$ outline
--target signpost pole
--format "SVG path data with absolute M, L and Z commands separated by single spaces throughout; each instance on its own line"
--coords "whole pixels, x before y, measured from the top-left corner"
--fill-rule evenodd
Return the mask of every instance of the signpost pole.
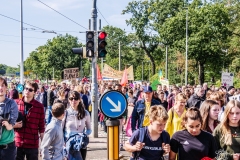
M 125 96 L 125 95 L 120 92 L 116 91 L 110 91 L 103 94 L 100 100 L 100 109 L 103 114 L 110 119 L 106 121 L 107 131 L 107 146 L 108 160 L 118 160 L 119 158 L 119 129 L 120 121 L 117 119 L 120 117 L 125 113 L 126 113 L 127 107 L 128 106 L 126 97 Z
M 107 142 L 108 142 L 107 147 L 108 159 L 111 160 L 118 160 L 119 158 L 119 129 L 120 121 L 117 119 L 111 119 L 106 121 L 107 131 L 107 139 L 108 137 Z
M 92 17 L 93 26 L 93 30 L 95 34 L 94 35 L 94 56 L 92 59 L 92 87 L 91 85 L 92 91 L 91 89 L 92 99 L 92 134 L 94 138 L 97 138 L 98 136 L 98 97 L 97 93 L 98 89 L 97 78 L 97 66 L 96 68 L 97 62 L 97 56 L 98 58 L 97 51 L 97 10 L 96 6 L 97 0 L 93 0 Z

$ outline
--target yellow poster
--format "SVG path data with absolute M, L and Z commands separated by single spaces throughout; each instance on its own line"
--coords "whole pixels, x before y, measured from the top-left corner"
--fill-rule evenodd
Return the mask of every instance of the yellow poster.
M 124 69 L 123 71 L 119 71 L 114 69 L 108 65 L 106 64 L 105 63 L 103 69 L 102 73 L 102 77 L 116 79 L 121 79 L 123 75 Z M 134 66 L 131 66 L 128 68 L 127 69 L 128 80 L 134 80 L 133 67 Z

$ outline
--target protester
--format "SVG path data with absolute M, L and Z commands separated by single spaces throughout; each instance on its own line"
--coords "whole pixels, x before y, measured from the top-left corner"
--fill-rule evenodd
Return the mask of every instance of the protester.
M 168 112 L 169 119 L 168 120 L 165 129 L 170 135 L 171 136 L 177 131 L 183 129 L 181 124 L 183 117 L 183 116 L 186 111 L 186 97 L 183 93 L 179 93 L 175 98 L 175 104 Z
M 217 148 L 215 141 L 213 137 L 210 133 L 201 130 L 202 122 L 202 118 L 199 110 L 195 107 L 190 107 L 184 115 L 182 124 L 185 129 L 174 133 L 170 141 L 170 143 L 171 151 L 169 156 L 169 160 L 176 160 L 177 153 L 178 155 L 178 160 L 202 160 L 202 158 L 207 157 L 212 158 L 212 159 L 216 157 L 216 153 L 215 152 Z
M 218 120 L 221 121 L 222 119 L 225 108 L 225 100 L 224 95 L 223 93 L 219 91 L 217 91 L 213 92 L 213 93 L 209 95 L 208 99 L 211 100 L 212 100 L 218 103 L 220 107 L 220 111 L 218 115 Z
M 55 103 L 52 107 L 52 116 L 53 114 L 52 120 L 47 126 L 45 131 L 43 139 L 41 143 L 41 151 L 42 159 L 44 160 L 48 160 L 52 159 L 57 160 L 63 160 L 64 157 L 62 152 L 63 152 L 64 139 L 63 135 L 62 126 L 62 120 L 64 117 L 65 107 L 63 103 Z
M 8 98 L 13 99 L 18 99 L 19 98 L 19 94 L 17 90 L 15 89 L 15 85 L 12 81 L 10 84 L 10 88 Z
M 201 104 L 204 100 L 203 98 L 205 91 L 201 85 L 198 85 L 195 89 L 195 93 L 188 99 L 187 104 L 188 107 L 197 107 L 199 109 Z
M 203 120 L 202 127 L 201 129 L 208 132 L 212 134 L 214 130 L 219 123 L 218 119 L 218 115 L 220 111 L 220 107 L 218 103 L 212 100 L 207 100 L 205 101 L 204 101 L 200 107 L 200 112 Z
M 139 152 L 137 155 L 135 153 L 132 157 L 132 159 L 137 159 L 141 160 L 145 159 L 158 160 L 162 158 L 164 154 L 168 154 L 170 152 L 170 148 L 169 144 L 170 138 L 168 133 L 164 131 L 164 129 L 168 116 L 166 111 L 165 108 L 159 105 L 157 105 L 151 107 L 148 114 L 150 122 L 150 125 L 140 129 L 136 130 L 131 137 L 130 140 L 125 143 L 125 150 L 130 152 Z M 139 141 L 139 137 L 143 137 L 143 141 Z M 138 157 L 133 157 L 135 155 Z
M 162 105 L 166 110 L 167 112 L 168 103 L 165 98 L 165 96 L 164 92 L 160 92 L 158 96 L 158 99 L 160 103 L 160 105 Z
M 44 108 L 44 111 L 46 111 L 47 107 L 47 91 L 46 93 L 45 88 L 43 85 L 40 90 L 40 93 L 37 95 L 36 100 L 42 104 L 43 104 Z
M 1 119 L 0 131 L 1 135 L 0 140 L 0 159 L 3 160 L 15 160 L 16 150 L 14 139 L 14 133 L 13 126 L 14 126 L 18 116 L 18 108 L 16 103 L 14 100 L 7 98 L 6 97 L 7 86 L 7 82 L 4 78 L 0 77 L 0 121 Z
M 68 106 L 68 101 L 69 100 L 65 99 L 65 91 L 62 89 L 61 89 L 57 92 L 58 98 L 55 99 L 53 103 L 62 103 L 64 106 L 66 110 Z
M 52 116 L 51 109 L 52 111 L 52 106 L 56 97 L 54 93 L 54 91 L 56 88 L 56 84 L 55 83 L 51 83 L 50 89 L 48 90 L 47 94 L 47 98 L 48 112 L 47 124 L 49 124 L 51 120 Z
M 65 93 L 65 98 L 68 99 L 68 94 L 70 90 L 71 89 L 67 88 L 67 86 L 66 82 L 63 81 L 61 84 L 61 89 L 63 89 Z
M 24 118 L 22 122 L 17 122 L 14 127 L 15 129 L 15 141 L 17 149 L 17 153 L 16 160 L 24 160 L 26 155 L 26 160 L 33 160 L 38 159 L 39 138 L 39 134 L 41 139 L 42 140 L 44 133 L 45 128 L 44 115 L 44 107 L 41 103 L 34 99 L 34 95 L 35 95 L 38 88 L 38 84 L 36 82 L 32 81 L 27 81 L 25 85 L 24 94 L 23 98 L 21 99 L 16 100 L 18 107 L 19 110 L 22 114 Z
M 228 88 L 228 92 L 226 94 L 226 102 L 227 104 L 230 100 L 229 97 L 233 96 L 235 92 L 235 87 L 233 86 L 229 86 Z
M 150 123 L 148 115 L 149 112 L 151 107 L 152 106 L 160 104 L 158 101 L 152 99 L 153 92 L 152 87 L 149 86 L 144 88 L 144 99 L 137 101 L 134 107 L 132 114 L 131 124 L 132 132 L 137 129 L 135 127 L 140 128 L 144 126 L 148 126 Z
M 69 99 L 70 106 L 66 111 L 65 116 L 63 120 L 64 135 L 65 139 L 67 139 L 72 135 L 76 134 L 77 133 L 86 133 L 88 136 L 91 132 L 91 124 L 90 115 L 83 105 L 82 101 L 81 103 L 80 94 L 76 91 L 70 91 L 68 101 Z M 84 160 L 86 159 L 87 149 L 82 147 L 80 151 L 75 151 L 69 152 L 69 159 L 74 158 L 76 159 L 74 160 Z
M 180 91 L 178 87 L 174 86 L 171 95 L 170 93 L 167 100 L 168 102 L 168 110 L 169 110 L 174 106 L 175 102 L 175 98 L 178 93 L 180 93 Z
M 225 109 L 223 118 L 221 122 L 214 131 L 213 135 L 214 135 L 217 144 L 217 148 L 219 151 L 219 156 L 224 157 L 229 160 L 239 160 L 240 156 L 240 102 L 236 100 L 232 100 L 227 103 L 227 104 Z

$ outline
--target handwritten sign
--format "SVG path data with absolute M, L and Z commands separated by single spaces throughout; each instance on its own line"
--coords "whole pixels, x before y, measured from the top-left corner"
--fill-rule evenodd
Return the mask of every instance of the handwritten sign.
M 79 68 L 66 68 L 68 69 L 64 69 L 64 78 L 65 80 L 77 78 L 79 77 Z
M 123 75 L 123 72 L 125 71 L 119 71 L 114 69 L 108 65 L 106 64 L 104 64 L 103 73 L 102 71 L 102 76 L 106 78 L 121 79 Z M 128 68 L 127 69 L 128 80 L 134 80 L 133 67 L 134 66 L 131 66 Z
M 222 71 L 221 84 L 221 85 L 227 87 L 228 89 L 229 86 L 233 86 L 233 80 L 234 76 L 233 73 L 223 72 Z
M 240 101 L 240 94 L 237 95 L 229 97 L 229 100 L 235 100 Z

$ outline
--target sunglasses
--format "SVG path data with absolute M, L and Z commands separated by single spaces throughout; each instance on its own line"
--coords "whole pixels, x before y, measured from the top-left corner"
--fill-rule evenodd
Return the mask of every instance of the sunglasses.
M 76 98 L 70 97 L 69 99 L 71 102 L 74 98 L 75 101 L 79 100 L 79 98 L 74 97 Z
M 31 92 L 35 91 L 31 88 L 26 88 L 24 89 L 30 92 Z

